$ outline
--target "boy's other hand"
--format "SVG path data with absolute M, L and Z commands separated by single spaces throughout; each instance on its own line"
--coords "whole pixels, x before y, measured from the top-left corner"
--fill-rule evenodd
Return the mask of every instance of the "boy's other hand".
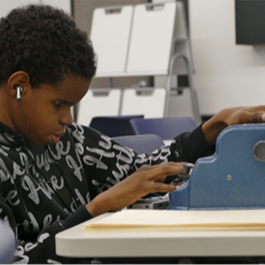
M 260 123 L 265 122 L 265 106 L 256 106 L 252 107 L 240 107 L 228 108 L 224 109 L 218 113 L 202 125 L 202 128 L 204 135 L 206 141 L 209 146 L 214 146 L 217 138 L 220 132 L 224 129 L 229 126 L 238 124 L 255 123 Z

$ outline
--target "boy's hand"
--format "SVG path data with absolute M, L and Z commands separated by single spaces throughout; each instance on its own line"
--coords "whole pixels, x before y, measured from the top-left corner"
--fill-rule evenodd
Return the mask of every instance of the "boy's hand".
M 163 183 L 166 177 L 172 175 L 183 174 L 185 170 L 185 166 L 183 167 L 182 163 L 176 163 L 170 162 L 164 164 L 153 166 L 144 166 L 139 169 L 134 173 L 125 179 L 108 190 L 100 194 L 95 198 L 87 205 L 87 209 L 93 217 L 112 210 L 119 210 L 124 208 L 132 204 L 141 198 L 145 196 L 150 193 L 157 192 L 164 192 L 166 193 L 174 190 L 178 187 L 171 184 L 167 184 Z

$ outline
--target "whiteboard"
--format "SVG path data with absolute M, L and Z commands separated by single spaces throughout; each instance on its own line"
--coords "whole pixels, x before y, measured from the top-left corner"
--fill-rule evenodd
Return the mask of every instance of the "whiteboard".
M 133 6 L 124 6 L 122 7 L 118 7 L 98 8 L 94 10 L 93 15 L 91 33 L 91 40 L 98 58 L 98 64 L 97 71 L 96 75 L 101 74 L 110 74 L 124 73 L 126 65 L 127 59 L 129 40 L 131 29 L 132 18 L 133 10 Z
M 175 2 L 166 2 L 168 3 L 150 4 L 141 4 L 135 5 L 134 15 L 132 29 L 130 46 L 129 50 L 127 70 L 128 73 L 139 72 L 168 72 L 169 62 L 171 53 L 173 34 L 174 36 L 175 19 L 177 3 Z M 153 6 L 156 6 L 150 10 L 149 8 Z

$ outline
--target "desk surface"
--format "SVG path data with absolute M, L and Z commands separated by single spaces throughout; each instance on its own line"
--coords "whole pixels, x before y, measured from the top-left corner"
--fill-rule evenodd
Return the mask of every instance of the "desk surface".
M 57 234 L 56 237 L 56 253 L 61 256 L 86 258 L 93 257 L 160 257 L 213 257 L 252 256 L 265 256 L 265 231 L 216 231 L 162 232 L 95 232 L 91 233 L 83 232 L 84 223 L 77 226 Z M 107 213 L 96 218 L 98 219 L 105 218 L 112 213 Z

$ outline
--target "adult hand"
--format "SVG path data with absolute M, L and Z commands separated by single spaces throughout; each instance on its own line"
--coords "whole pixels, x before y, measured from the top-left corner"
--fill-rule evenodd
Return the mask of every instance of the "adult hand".
M 150 193 L 157 192 L 169 192 L 174 190 L 178 187 L 171 184 L 167 184 L 163 183 L 166 177 L 176 175 L 181 173 L 182 174 L 187 172 L 184 163 L 184 167 L 181 163 L 168 162 L 163 164 L 152 166 L 144 166 L 139 169 L 131 175 L 108 190 L 100 194 L 91 201 L 86 207 L 90 214 L 94 217 L 100 214 L 113 210 L 119 210 L 124 208 L 134 203 L 134 202 Z
M 204 134 L 205 139 L 209 146 L 215 146 L 216 139 L 221 131 L 228 126 L 232 125 L 250 123 L 260 123 L 265 122 L 265 106 L 255 106 L 253 107 L 240 107 L 228 108 L 224 109 L 218 113 L 202 125 L 202 130 Z

